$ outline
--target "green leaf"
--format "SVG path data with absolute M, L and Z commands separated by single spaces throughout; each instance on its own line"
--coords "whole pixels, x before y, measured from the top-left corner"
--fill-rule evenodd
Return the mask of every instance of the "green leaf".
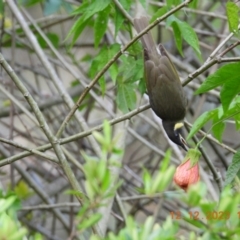
M 3 212 L 8 210 L 14 203 L 17 199 L 17 197 L 15 196 L 11 196 L 6 199 L 0 199 L 0 214 L 4 213 Z
M 73 14 L 83 13 L 83 14 L 74 24 L 70 30 L 68 34 L 67 38 L 71 35 L 73 35 L 72 44 L 74 44 L 81 33 L 88 23 L 90 19 L 94 14 L 102 11 L 106 8 L 107 8 L 111 1 L 112 0 L 93 0 L 91 4 L 87 3 L 88 2 L 85 3 L 77 9 L 75 10 Z
M 114 62 L 109 69 L 109 71 L 110 77 L 111 77 L 113 82 L 115 83 L 117 78 L 118 72 L 118 65 Z
M 101 77 L 98 81 L 99 84 L 102 92 L 102 96 L 104 96 L 106 91 L 106 85 L 105 78 L 103 77 Z
M 187 23 L 180 20 L 176 17 L 173 15 L 171 15 L 171 16 L 167 18 L 166 25 L 168 26 L 173 25 L 173 30 L 177 32 L 177 34 L 173 33 L 177 36 L 177 39 L 175 41 L 178 41 L 178 43 L 176 42 L 177 46 L 180 46 L 180 34 L 186 42 L 192 47 L 197 54 L 197 55 L 201 60 L 201 51 L 200 51 L 198 38 L 193 28 Z M 181 49 L 180 52 L 181 54 Z M 178 30 L 177 28 L 178 26 Z
M 104 120 L 103 125 L 103 130 L 105 141 L 107 145 L 111 145 L 112 137 L 112 130 L 111 126 L 107 120 Z
M 146 82 L 144 78 L 142 78 L 139 80 L 138 87 L 139 92 L 140 90 L 140 92 L 142 96 L 146 91 Z
M 41 0 L 19 0 L 19 4 L 21 5 L 22 4 L 27 7 L 29 7 L 41 2 L 43 1 Z M 0 1 L 3 2 L 2 0 Z
M 185 41 L 194 49 L 197 54 L 200 59 L 201 57 L 201 51 L 200 51 L 198 38 L 194 30 L 190 25 L 185 22 L 183 22 L 178 19 L 177 22 L 179 28 L 181 32 L 181 34 Z
M 240 130 L 240 113 L 234 116 L 236 126 L 236 130 Z
M 139 0 L 139 1 L 143 7 L 144 8 L 146 8 L 146 0 Z
M 168 186 L 172 181 L 174 174 L 176 170 L 176 169 L 172 164 L 171 167 L 170 165 L 166 171 L 165 171 L 161 177 L 161 180 L 158 185 L 156 190 L 158 191 L 156 192 L 161 192 L 166 190 Z M 155 182 L 154 182 L 152 186 L 153 187 Z M 157 179 L 156 180 L 157 182 Z
M 86 12 L 86 11 L 89 6 L 89 2 L 87 0 L 83 0 L 83 1 L 80 6 L 73 11 L 72 14 L 75 15 Z
M 188 140 L 199 130 L 203 127 L 205 123 L 209 121 L 209 120 L 214 118 L 218 113 L 218 109 L 216 109 L 209 111 L 205 112 L 199 117 L 195 121 L 192 127 L 190 132 L 187 137 Z
M 114 20 L 115 30 L 114 36 L 116 37 L 124 21 L 124 17 L 117 7 L 116 5 L 115 10 L 115 16 Z
M 191 166 L 191 167 L 197 164 L 198 163 L 201 156 L 201 152 L 196 149 L 190 148 L 187 153 L 185 157 L 183 162 L 185 162 L 189 160 L 190 158 Z
M 193 186 L 192 184 L 188 190 L 188 198 L 190 199 L 188 199 L 191 206 L 199 206 L 202 199 L 202 198 L 201 194 L 202 195 L 199 190 L 200 188 L 198 184 L 193 184 Z M 201 187 L 201 184 L 200 185 Z M 201 190 L 202 192 L 202 189 Z
M 44 1 L 44 9 L 43 11 L 45 16 L 47 16 L 57 12 L 57 10 L 58 12 L 62 4 L 62 0 L 46 0 L 48 1 Z
M 118 32 L 122 26 L 125 19 L 125 18 L 122 13 L 116 5 L 115 7 L 115 16 L 114 20 L 115 24 L 115 37 L 116 37 Z M 119 1 L 123 8 L 128 12 L 131 6 L 131 0 L 121 0 Z
M 198 0 L 195 0 L 191 1 L 188 5 L 189 8 L 198 9 Z
M 95 33 L 94 36 L 94 46 L 97 47 L 98 47 L 99 44 L 106 31 L 107 27 L 108 20 L 110 11 L 110 6 L 109 6 L 104 9 L 104 10 L 99 12 L 97 17 L 95 21 L 94 28 Z
M 224 84 L 221 90 L 220 95 L 221 101 L 223 108 L 224 112 L 226 112 L 227 111 L 230 104 L 234 98 L 239 92 L 240 94 L 240 83 L 239 85 L 240 79 L 240 75 L 239 73 L 235 75 L 235 73 L 233 73 L 231 74 L 236 76 L 230 77 L 231 79 L 224 83 Z
M 224 186 L 226 186 L 232 182 L 238 172 L 239 172 L 240 168 L 240 149 L 233 157 L 232 163 L 229 166 L 226 174 L 226 178 L 224 184 Z
M 97 141 L 101 144 L 103 145 L 105 143 L 105 139 L 103 135 L 96 131 L 93 131 L 92 134 Z
M 85 19 L 84 15 L 78 19 L 73 25 L 68 34 L 66 38 L 69 38 L 71 34 L 72 36 L 73 34 L 72 42 L 72 46 L 76 41 L 77 39 L 80 35 L 88 23 L 89 23 L 90 19 L 91 18 Z
M 174 4 L 175 7 L 176 6 L 180 4 L 181 2 L 182 4 L 182 0 L 167 0 L 166 3 L 167 1 L 167 5 L 170 10 Z
M 4 1 L 2 0 L 0 0 L 0 14 L 3 14 L 4 12 Z
M 142 179 L 143 177 L 144 189 L 144 193 L 146 194 L 150 194 L 151 190 L 152 180 L 151 176 L 147 169 L 144 168 L 143 171 L 143 175 Z
M 182 37 L 181 32 L 179 28 L 177 23 L 175 22 L 173 22 L 172 25 L 173 30 L 175 39 L 175 42 L 178 50 L 181 55 L 183 56 L 182 47 Z
M 159 8 L 157 12 L 154 13 L 150 21 L 150 23 L 151 23 L 157 19 L 158 18 L 164 15 L 167 11 L 167 6 L 162 6 L 164 7 Z
M 120 45 L 118 44 L 114 44 L 109 47 L 104 46 L 101 48 L 99 53 L 94 58 L 94 60 L 93 60 L 89 70 L 89 74 L 91 78 L 95 77 L 95 76 L 109 61 L 120 49 Z M 105 93 L 106 88 L 105 84 L 105 80 L 103 76 L 102 78 L 100 78 L 99 82 L 102 92 L 103 96 Z M 115 63 L 115 66 L 111 66 L 109 70 L 111 69 L 112 76 L 116 78 L 117 74 L 116 65 Z
M 226 7 L 226 13 L 228 21 L 229 28 L 231 32 L 236 32 L 238 31 L 239 15 L 238 17 L 239 7 L 235 4 L 237 3 L 231 2 L 227 2 Z
M 171 155 L 171 150 L 167 150 L 165 154 L 164 158 L 161 163 L 160 166 L 160 172 L 163 173 L 168 169 Z
M 118 86 L 117 93 L 117 97 L 116 101 L 119 108 L 123 113 L 125 113 L 129 111 L 129 109 L 132 110 L 135 108 L 136 102 L 136 94 L 134 90 L 134 86 L 133 84 L 121 83 Z
M 129 58 L 124 59 L 124 61 L 121 65 L 120 70 L 119 70 L 123 78 L 123 81 L 126 82 L 133 82 L 131 83 L 138 81 L 144 74 L 144 70 L 142 58 L 137 60 L 131 57 L 127 57 Z
M 146 219 L 143 227 L 143 231 L 141 233 L 141 239 L 148 239 L 150 235 L 150 234 L 153 230 L 154 220 L 152 216 L 151 216 Z
M 103 11 L 104 9 L 108 7 L 111 2 L 111 0 L 93 0 L 91 4 L 90 3 L 86 9 L 84 9 L 85 16 L 83 16 L 87 19 L 92 16 L 96 13 Z
M 81 229 L 86 229 L 92 226 L 98 222 L 102 217 L 103 216 L 99 213 L 94 213 L 96 214 L 93 214 L 89 217 L 84 219 L 78 226 L 77 228 L 80 230 Z
M 234 82 L 240 79 L 240 70 L 239 72 L 240 66 L 240 62 L 236 63 L 233 63 L 225 65 L 217 70 L 214 74 L 210 75 L 203 83 L 200 87 L 195 93 L 196 94 L 204 93 L 215 88 L 219 86 L 221 86 L 228 81 L 234 81 Z
M 224 122 L 220 122 L 218 123 L 212 127 L 212 131 L 215 138 L 220 142 L 222 142 L 222 136 L 225 129 L 225 124 Z M 215 121 L 213 121 L 213 124 L 215 124 Z
M 53 33 L 47 33 L 46 36 L 48 38 L 55 48 L 58 48 L 59 46 L 59 36 L 57 34 Z M 48 46 L 48 45 L 42 36 L 38 35 L 37 34 L 37 38 L 39 43 L 42 49 L 43 48 L 47 48 Z
M 25 199 L 30 196 L 32 192 L 31 191 L 29 187 L 24 180 L 20 180 L 16 186 L 15 186 L 14 190 L 16 194 L 19 198 L 20 199 Z

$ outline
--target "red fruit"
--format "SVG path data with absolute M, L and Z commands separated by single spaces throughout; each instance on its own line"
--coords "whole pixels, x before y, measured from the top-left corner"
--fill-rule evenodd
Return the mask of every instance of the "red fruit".
M 194 184 L 198 182 L 200 177 L 199 176 L 199 167 L 198 162 L 193 166 L 191 168 L 191 162 L 189 158 L 188 160 L 183 163 L 177 167 L 174 177 L 174 182 L 181 188 L 186 191 L 191 184 Z

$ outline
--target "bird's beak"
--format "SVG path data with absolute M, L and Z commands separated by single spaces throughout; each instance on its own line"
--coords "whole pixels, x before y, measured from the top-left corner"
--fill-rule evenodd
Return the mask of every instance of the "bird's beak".
M 182 143 L 182 148 L 186 151 L 188 151 L 188 146 L 184 138 L 180 135 L 180 140 Z

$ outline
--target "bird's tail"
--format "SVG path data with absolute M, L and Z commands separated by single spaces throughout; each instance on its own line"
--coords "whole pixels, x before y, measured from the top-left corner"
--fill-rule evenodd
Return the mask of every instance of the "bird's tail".
M 152 36 L 150 32 L 147 32 L 146 34 L 141 37 L 141 41 L 143 46 L 147 51 L 151 51 L 156 49 L 156 45 L 155 44 Z M 139 17 L 141 18 L 135 18 L 134 21 L 134 26 L 137 32 L 139 33 L 149 25 L 148 22 L 148 18 L 144 16 Z

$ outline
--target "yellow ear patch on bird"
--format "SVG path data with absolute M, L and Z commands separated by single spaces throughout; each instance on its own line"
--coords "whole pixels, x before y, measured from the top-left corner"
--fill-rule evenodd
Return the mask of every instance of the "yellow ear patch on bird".
M 181 122 L 180 123 L 176 123 L 174 127 L 174 130 L 176 130 L 181 128 L 185 125 Z

